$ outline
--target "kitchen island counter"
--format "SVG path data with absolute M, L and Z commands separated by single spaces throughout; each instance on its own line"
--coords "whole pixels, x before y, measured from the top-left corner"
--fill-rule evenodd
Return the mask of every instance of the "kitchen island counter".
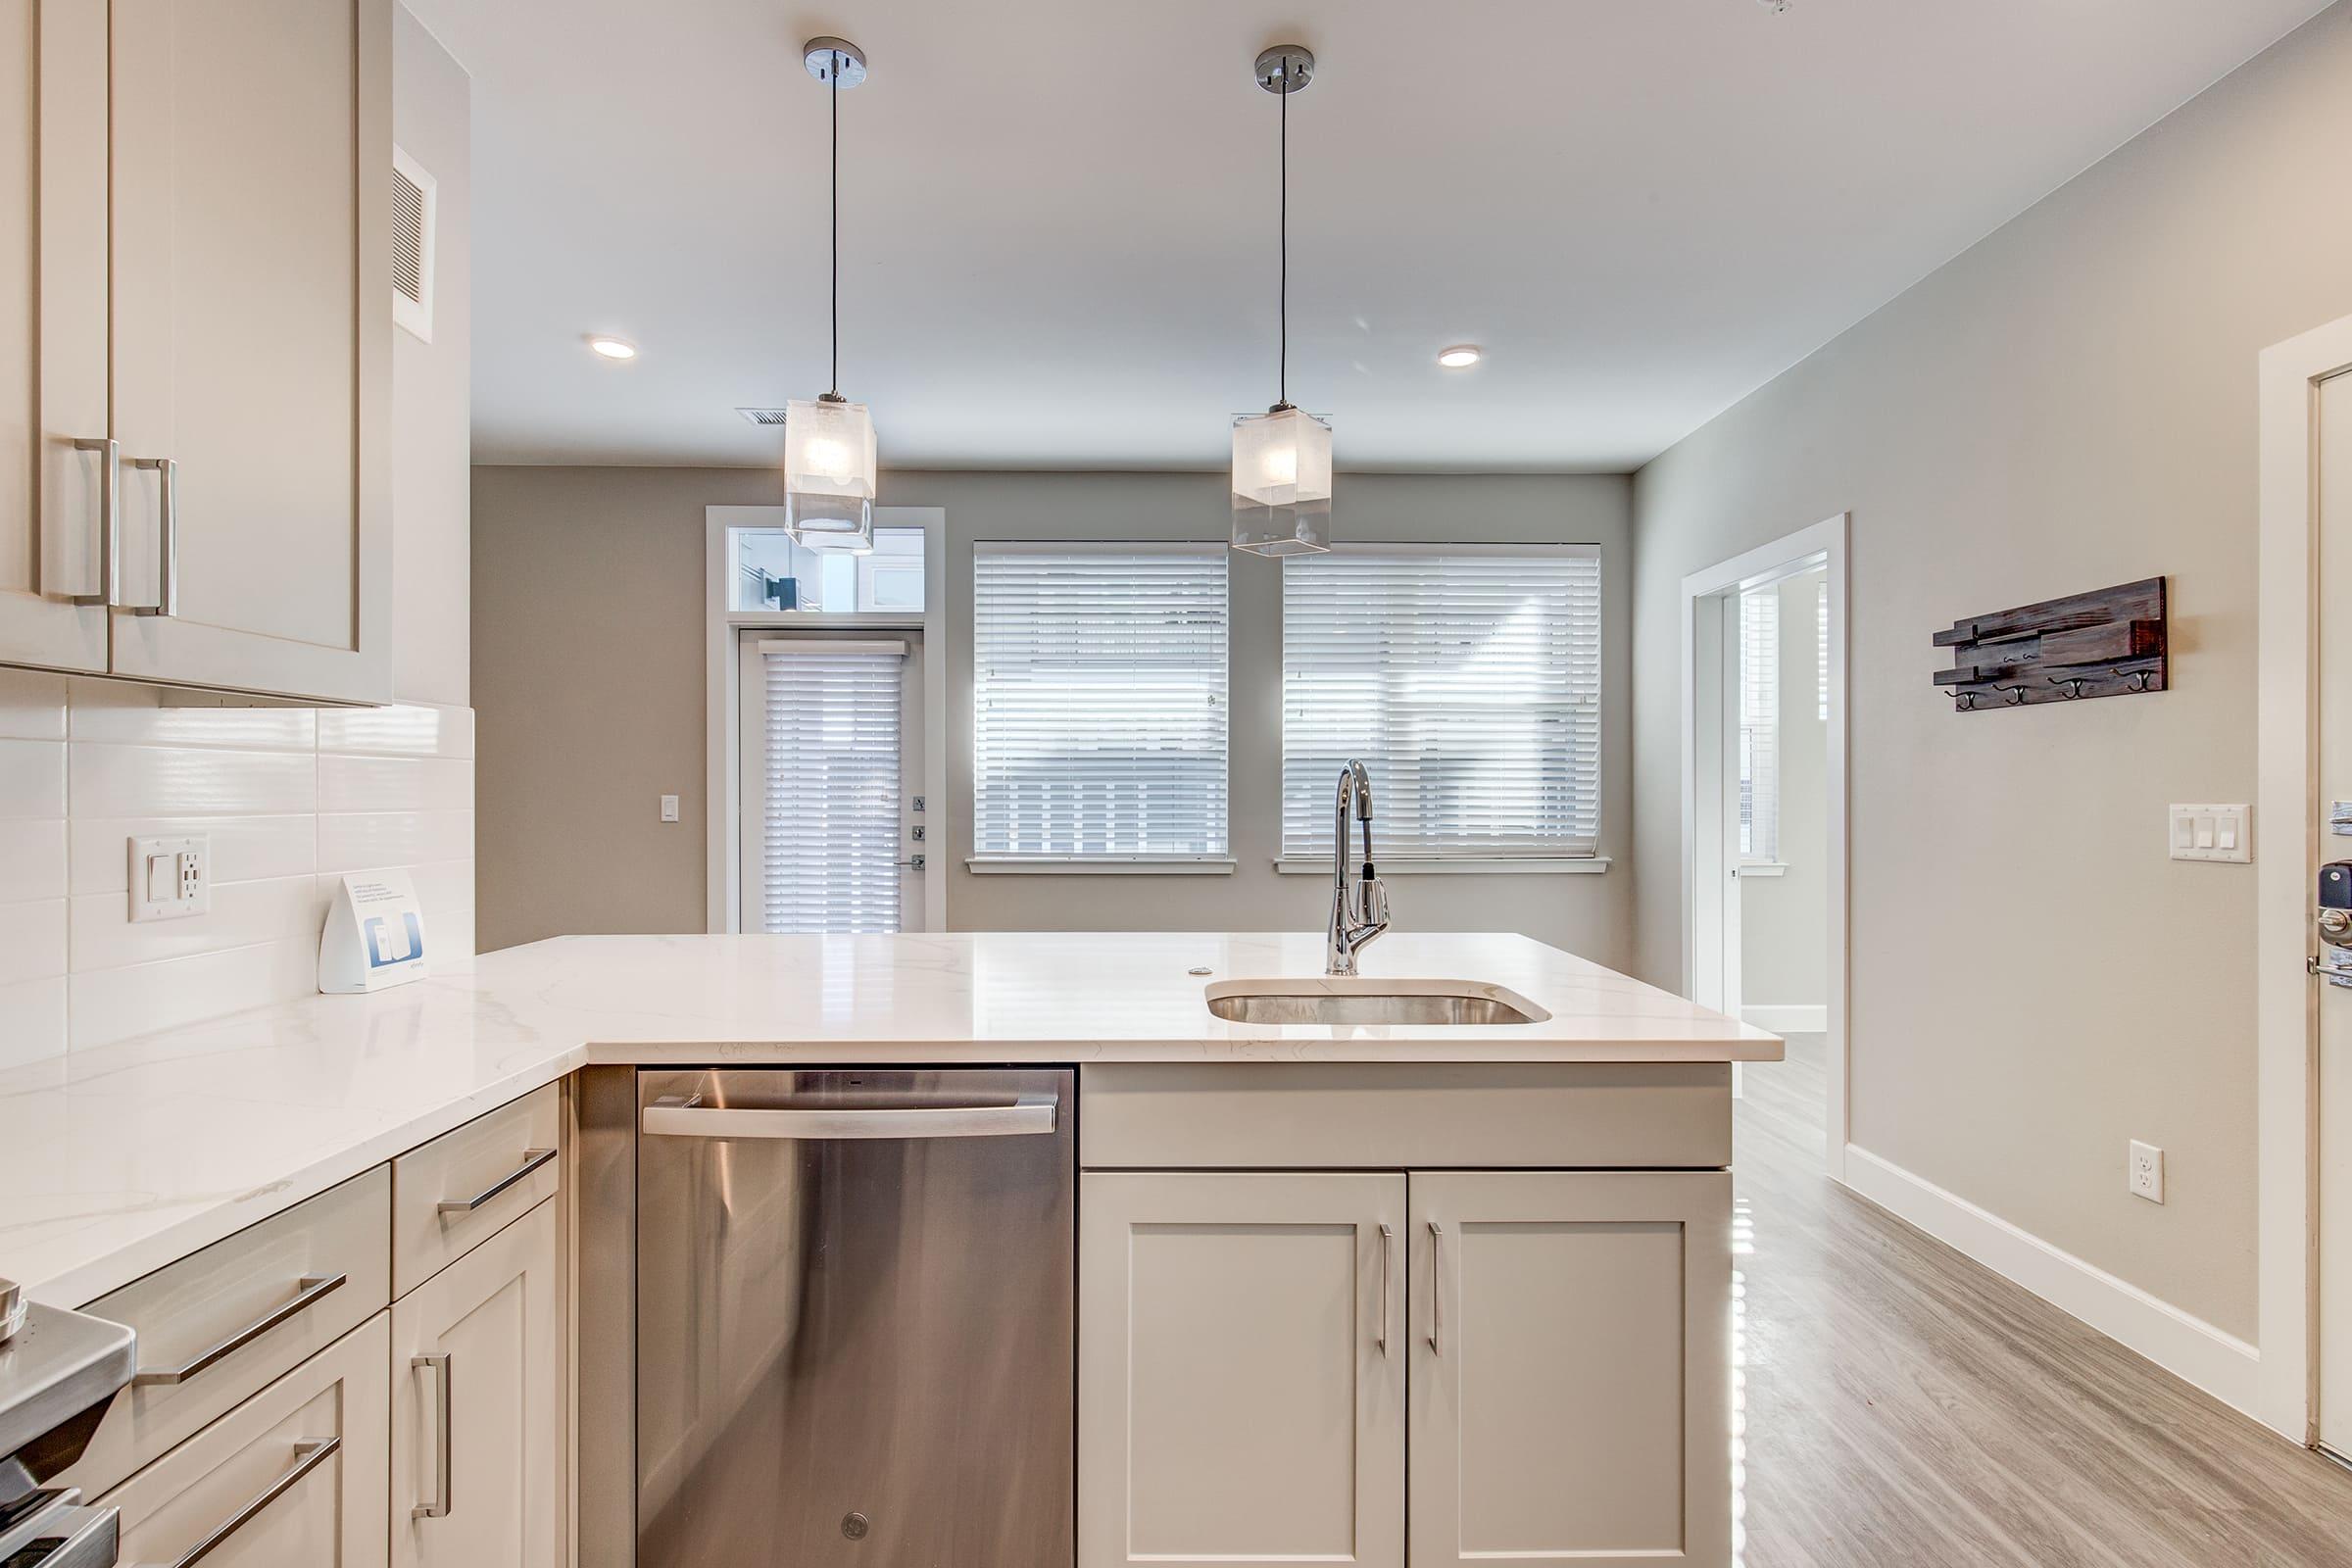
M 1466 980 L 1514 992 L 1550 1016 L 1514 1025 L 1262 1025 L 1221 1021 L 1206 1009 L 1203 987 L 1230 980 L 1320 977 L 1324 940 L 1319 933 L 958 933 L 890 937 L 592 936 L 556 939 L 489 955 L 410 986 L 372 996 L 309 997 L 0 1073 L 0 1271 L 51 1303 L 78 1305 L 537 1088 L 592 1063 L 1325 1062 L 1710 1063 L 1780 1058 L 1779 1039 L 1589 961 L 1517 935 L 1392 933 L 1363 955 L 1366 980 Z

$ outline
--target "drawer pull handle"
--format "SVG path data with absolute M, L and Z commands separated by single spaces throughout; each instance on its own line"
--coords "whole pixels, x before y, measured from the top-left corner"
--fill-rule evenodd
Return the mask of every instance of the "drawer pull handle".
M 340 1436 L 322 1441 L 297 1443 L 294 1446 L 295 1463 L 261 1493 L 244 1504 L 238 1511 L 172 1563 L 171 1568 L 193 1568 L 340 1449 Z
M 436 1413 L 434 1427 L 435 1460 L 433 1500 L 413 1505 L 411 1518 L 436 1518 L 448 1516 L 452 1506 L 452 1434 L 453 1363 L 451 1354 L 442 1352 L 412 1357 L 412 1371 L 422 1369 L 432 1372 L 436 1394 Z
M 347 1283 L 347 1274 L 339 1273 L 329 1276 L 303 1276 L 297 1296 L 177 1367 L 139 1370 L 132 1379 L 133 1387 L 176 1385 L 187 1381 L 299 1314 Z
M 557 1157 L 558 1150 L 552 1148 L 525 1150 L 521 1165 L 469 1199 L 440 1200 L 437 1210 L 444 1215 L 473 1212 L 525 1179 Z

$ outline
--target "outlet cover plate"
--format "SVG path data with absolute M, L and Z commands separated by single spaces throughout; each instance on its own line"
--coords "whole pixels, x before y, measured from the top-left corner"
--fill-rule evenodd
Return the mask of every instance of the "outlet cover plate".
M 133 923 L 192 917 L 210 913 L 211 865 L 208 835 L 169 837 L 133 837 L 127 841 L 128 917 Z
M 2129 1188 L 2132 1195 L 2159 1204 L 2165 1203 L 2164 1151 L 2152 1145 L 2134 1139 L 2130 1145 Z

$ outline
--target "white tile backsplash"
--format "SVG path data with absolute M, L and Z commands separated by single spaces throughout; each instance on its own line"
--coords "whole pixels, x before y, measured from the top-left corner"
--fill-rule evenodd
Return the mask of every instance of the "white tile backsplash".
M 0 1070 L 302 995 L 315 989 L 318 934 L 341 871 L 410 869 L 426 908 L 430 951 L 437 959 L 470 956 L 474 934 L 471 710 L 416 706 L 355 711 L 211 705 L 150 688 L 0 669 Z M 212 851 L 212 910 L 202 917 L 132 924 L 126 909 L 128 838 L 206 834 Z
M 32 671 L 0 669 L 0 738 L 38 740 L 62 740 L 66 735 L 68 682 L 64 676 Z
M 67 894 L 67 825 L 61 818 L 0 818 L 0 904 L 59 898 Z
M 319 871 L 339 873 L 384 866 L 410 865 L 438 860 L 473 858 L 473 813 L 469 810 L 441 810 L 329 814 L 319 816 Z
M 473 806 L 473 762 L 466 759 L 321 755 L 319 759 L 318 809 L 322 813 L 415 810 L 470 810 Z
M 341 755 L 386 755 L 472 759 L 474 716 L 470 709 L 405 706 L 381 709 L 321 710 L 318 715 L 318 744 L 321 751 Z
M 66 814 L 67 794 L 66 748 L 61 742 L 21 739 L 0 739 L 0 818 L 61 817 Z

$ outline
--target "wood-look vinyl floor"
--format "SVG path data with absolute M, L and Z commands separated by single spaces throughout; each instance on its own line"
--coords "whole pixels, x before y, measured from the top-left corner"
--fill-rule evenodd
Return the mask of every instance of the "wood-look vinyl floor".
M 1735 1125 L 1744 1457 L 1740 1473 L 1743 1568 L 2352 1568 L 2352 1474 L 2296 1446 L 1824 1177 L 1822 1038 L 1794 1036 L 1788 1062 L 1748 1067 Z

